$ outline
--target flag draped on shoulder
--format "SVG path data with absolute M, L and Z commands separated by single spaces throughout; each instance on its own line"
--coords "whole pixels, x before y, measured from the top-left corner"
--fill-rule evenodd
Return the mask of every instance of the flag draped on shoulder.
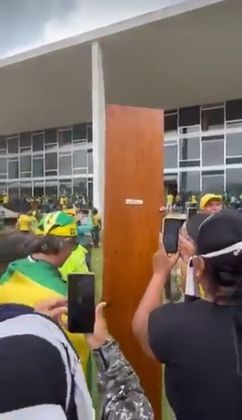
M 49 263 L 42 260 L 35 260 L 30 257 L 26 257 L 28 258 L 15 261 L 10 264 L 5 272 L 0 279 L 0 303 L 19 303 L 34 306 L 38 301 L 54 297 L 66 296 L 67 292 L 66 285 L 62 279 L 57 268 Z
M 54 265 L 42 260 L 36 260 L 29 256 L 29 257 L 12 262 L 0 279 L 0 304 L 7 303 L 12 303 L 25 305 L 33 307 L 39 302 L 46 299 L 67 296 L 67 284 L 63 280 L 59 271 Z M 80 356 L 84 370 L 86 371 L 89 354 L 89 350 L 84 336 L 80 334 L 71 334 L 67 332 L 67 334 L 76 350 Z

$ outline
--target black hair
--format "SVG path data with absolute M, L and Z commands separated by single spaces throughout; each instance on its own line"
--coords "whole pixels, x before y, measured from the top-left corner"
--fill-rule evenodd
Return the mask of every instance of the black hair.
M 46 236 L 35 236 L 33 240 L 31 242 L 28 248 L 30 254 L 38 253 L 42 253 L 46 255 L 50 255 L 52 254 L 57 255 L 64 247 L 67 238 L 55 236 L 48 235 Z
M 205 272 L 207 276 L 214 286 L 218 288 L 221 287 L 230 289 L 230 291 L 232 287 L 234 290 L 233 294 L 241 290 L 242 292 L 242 254 L 236 255 L 231 253 L 208 259 L 204 258 L 205 266 Z M 233 295 L 230 296 L 233 297 Z
M 187 220 L 186 225 L 187 232 L 189 236 L 194 242 L 196 245 L 200 227 L 202 224 L 209 216 L 205 214 L 195 214 L 197 215 L 193 215 L 190 219 Z
M 89 210 L 86 208 L 80 208 L 80 210 L 83 214 L 88 215 L 89 215 Z
M 13 232 L 14 233 L 4 234 L 0 235 L 0 272 L 4 272 L 8 265 L 10 263 L 15 260 L 19 259 L 24 258 L 29 254 L 29 245 L 34 238 L 34 235 L 29 233 Z
M 242 376 L 242 254 L 236 255 L 231 253 L 223 256 L 210 259 L 204 259 L 205 263 L 205 273 L 213 286 L 215 293 L 214 303 L 218 304 L 221 302 L 231 306 L 232 332 L 233 342 L 235 354 L 236 366 L 236 371 L 237 375 Z M 221 287 L 223 288 L 221 292 Z
M 93 215 L 97 215 L 98 214 L 98 210 L 95 208 L 93 208 L 92 213 Z

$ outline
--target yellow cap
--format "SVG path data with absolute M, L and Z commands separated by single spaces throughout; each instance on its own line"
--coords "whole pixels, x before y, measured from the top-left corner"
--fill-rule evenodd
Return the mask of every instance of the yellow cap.
M 202 210 L 206 207 L 209 202 L 215 200 L 213 201 L 218 201 L 222 202 L 222 198 L 221 195 L 211 194 L 208 193 L 201 197 L 200 202 L 200 209 Z
M 76 216 L 76 210 L 72 208 L 68 209 L 66 209 L 63 211 L 67 214 L 71 216 Z
M 44 216 L 40 221 L 36 230 L 36 235 L 47 235 L 67 237 L 77 237 L 77 225 L 74 217 L 69 215 L 64 212 L 58 211 L 60 212 L 56 212 L 50 213 Z

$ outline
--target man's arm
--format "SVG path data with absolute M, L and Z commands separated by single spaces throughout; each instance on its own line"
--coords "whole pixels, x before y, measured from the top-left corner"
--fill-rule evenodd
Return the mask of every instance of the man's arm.
M 134 316 L 132 325 L 134 334 L 139 341 L 143 349 L 148 355 L 153 356 L 152 352 L 149 345 L 148 332 L 148 323 L 149 317 L 151 312 L 162 304 L 163 300 L 164 291 L 165 285 L 171 270 L 177 261 L 179 253 L 176 254 L 170 257 L 167 254 L 162 243 L 160 250 L 154 255 L 153 262 L 153 275 L 149 284 L 138 307 Z

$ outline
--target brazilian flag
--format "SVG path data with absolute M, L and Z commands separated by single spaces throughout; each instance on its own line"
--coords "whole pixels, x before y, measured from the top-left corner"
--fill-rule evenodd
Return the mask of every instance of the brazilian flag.
M 62 279 L 58 269 L 46 261 L 40 260 L 35 260 L 28 256 L 27 258 L 15 261 L 10 264 L 5 272 L 0 279 L 0 304 L 7 303 L 11 303 L 22 304 L 34 307 L 36 303 L 46 299 L 67 296 L 67 285 Z M 73 334 L 67 333 L 73 345 L 80 356 L 85 373 L 86 372 L 89 352 L 84 336 L 80 334 Z

